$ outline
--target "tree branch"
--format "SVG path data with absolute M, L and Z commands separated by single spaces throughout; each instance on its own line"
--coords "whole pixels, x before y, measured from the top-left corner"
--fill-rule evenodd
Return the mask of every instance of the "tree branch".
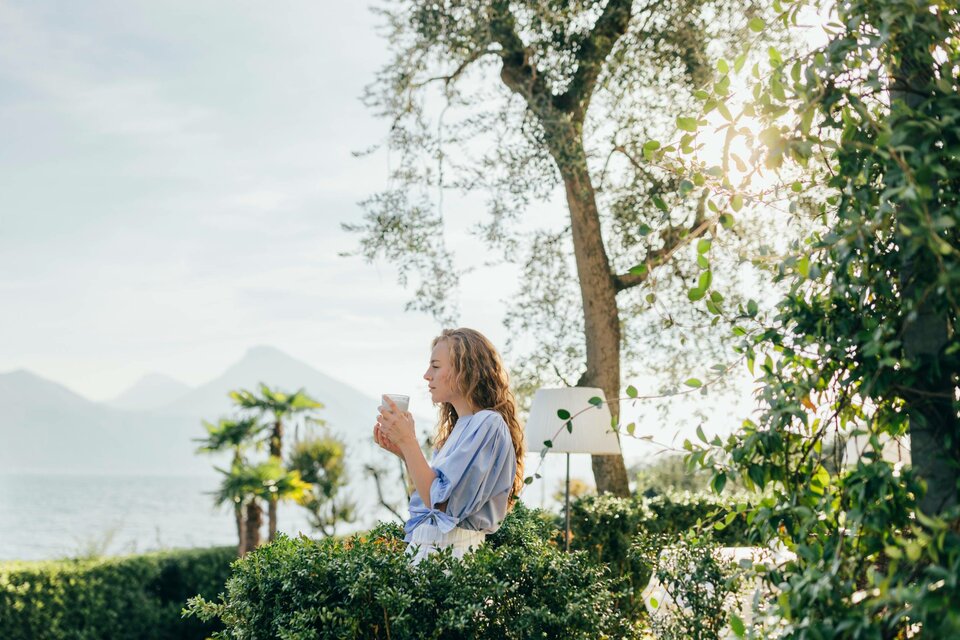
M 717 222 L 719 216 L 705 217 L 706 201 L 706 193 L 699 197 L 695 218 L 691 226 L 692 230 L 671 227 L 664 236 L 664 245 L 660 248 L 649 253 L 644 263 L 646 269 L 642 272 L 629 272 L 614 276 L 614 283 L 617 293 L 641 284 L 647 280 L 653 269 L 669 261 L 678 250 L 705 232 Z
M 532 57 L 533 52 L 531 48 L 525 46 L 517 31 L 515 17 L 510 9 L 508 0 L 497 0 L 491 4 L 489 23 L 493 40 L 501 45 L 502 49 L 499 53 L 502 60 L 501 79 L 510 90 L 524 98 L 530 108 L 543 120 L 547 119 L 552 109 L 549 90 Z
M 443 81 L 445 86 L 449 86 L 454 81 L 474 62 L 486 55 L 495 54 L 500 54 L 500 50 L 490 49 L 476 51 L 468 57 L 450 74 L 428 78 L 422 81 L 410 84 L 410 89 L 419 89 L 434 82 Z
M 375 484 L 379 503 L 394 515 L 401 523 L 405 522 L 405 518 L 397 511 L 395 507 L 386 501 L 381 484 L 381 470 L 368 463 L 365 467 L 368 473 L 373 477 Z
M 583 122 L 598 77 L 606 60 L 619 38 L 626 33 L 631 18 L 632 0 L 609 0 L 589 35 L 581 42 L 576 58 L 577 68 L 568 89 L 562 94 L 554 98 L 553 103 L 558 110 L 571 112 L 576 121 Z

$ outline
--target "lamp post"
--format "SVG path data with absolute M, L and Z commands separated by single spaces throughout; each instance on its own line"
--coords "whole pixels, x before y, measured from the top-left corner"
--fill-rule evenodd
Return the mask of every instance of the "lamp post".
M 621 452 L 618 433 L 611 428 L 611 415 L 602 389 L 586 387 L 570 387 L 555 389 L 539 389 L 534 397 L 525 430 L 528 451 L 541 449 L 549 441 L 548 453 L 566 453 L 566 465 L 565 517 L 566 521 L 565 550 L 569 551 L 570 537 L 570 453 L 617 454 Z M 567 411 L 570 417 L 562 419 L 560 411 Z

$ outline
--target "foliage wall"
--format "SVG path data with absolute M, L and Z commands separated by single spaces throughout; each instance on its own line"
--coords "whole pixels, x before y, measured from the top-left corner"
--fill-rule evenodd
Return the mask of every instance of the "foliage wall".
M 518 504 L 495 536 L 479 550 L 458 562 L 447 553 L 431 556 L 416 567 L 410 566 L 399 525 L 383 524 L 366 536 L 355 535 L 347 539 L 281 539 L 240 559 L 221 602 L 198 599 L 191 603 L 192 612 L 205 619 L 221 619 L 227 628 L 218 638 L 310 640 L 326 638 L 404 639 L 451 638 L 503 639 L 512 638 L 630 639 L 640 637 L 638 629 L 616 606 L 620 581 L 609 577 L 605 568 L 590 561 L 584 554 L 565 554 L 547 541 L 553 526 L 549 519 Z
M 117 559 L 12 563 L 0 565 L 0 637 L 5 640 L 201 640 L 220 627 L 215 623 L 203 623 L 195 619 L 181 619 L 181 611 L 188 597 L 199 593 L 212 598 L 222 590 L 230 571 L 230 563 L 236 559 L 236 549 L 232 547 L 165 552 Z

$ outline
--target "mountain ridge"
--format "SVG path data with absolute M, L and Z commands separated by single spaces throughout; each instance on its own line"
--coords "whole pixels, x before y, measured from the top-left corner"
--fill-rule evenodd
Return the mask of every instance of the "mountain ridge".
M 260 346 L 252 348 L 215 378 L 158 407 L 131 409 L 86 399 L 65 386 L 24 370 L 0 374 L 0 404 L 4 417 L 0 424 L 0 469 L 10 473 L 143 475 L 214 475 L 214 466 L 224 466 L 226 458 L 197 454 L 197 440 L 205 435 L 201 420 L 211 421 L 236 413 L 227 392 L 242 388 L 256 390 L 260 382 L 289 392 L 303 388 L 325 406 L 317 413 L 329 426 L 323 427 L 346 443 L 348 487 L 346 492 L 357 502 L 362 526 L 389 515 L 376 498 L 376 487 L 364 469 L 371 463 L 392 470 L 383 489 L 398 505 L 407 501 L 392 458 L 373 444 L 371 434 L 379 401 L 277 348 Z M 288 438 L 295 439 L 304 430 L 321 428 L 291 425 Z
M 116 408 L 128 410 L 151 410 L 167 405 L 190 392 L 193 388 L 186 384 L 167 375 L 154 372 L 143 376 L 132 385 L 111 400 L 102 403 Z

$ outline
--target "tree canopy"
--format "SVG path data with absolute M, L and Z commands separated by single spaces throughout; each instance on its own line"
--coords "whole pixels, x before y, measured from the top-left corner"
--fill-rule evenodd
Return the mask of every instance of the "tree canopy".
M 483 0 L 432 2 L 410 0 L 388 3 L 381 11 L 393 56 L 365 95 L 367 104 L 392 123 L 387 143 L 393 164 L 389 188 L 367 200 L 365 222 L 346 226 L 360 235 L 360 252 L 369 258 L 385 257 L 395 263 L 400 282 L 419 281 L 411 307 L 450 323 L 456 315 L 455 289 L 461 269 L 444 240 L 443 191 L 484 194 L 489 215 L 472 228 L 494 262 L 497 254 L 522 266 L 523 282 L 511 295 L 513 309 L 504 320 L 511 330 L 516 380 L 521 391 L 556 382 L 602 387 L 617 416 L 623 348 L 630 361 L 642 354 L 646 369 L 655 373 L 721 355 L 716 333 L 708 330 L 718 315 L 687 304 L 687 292 L 702 275 L 693 241 L 733 221 L 711 210 L 693 187 L 651 163 L 649 140 L 675 129 L 675 116 L 694 102 L 693 93 L 711 76 L 713 52 L 726 50 L 747 30 L 757 5 L 726 0 L 646 2 L 620 0 L 564 2 Z M 626 493 L 628 484 L 621 457 L 593 460 L 598 489 Z M 713 234 L 715 262 L 734 261 L 745 243 L 758 242 L 756 234 Z M 540 225 L 530 210 L 562 190 L 566 210 Z M 730 268 L 722 282 L 714 283 L 714 306 L 736 295 L 737 270 Z M 677 345 L 698 342 L 678 355 Z
M 735 330 L 743 338 L 739 348 L 756 372 L 761 410 L 733 437 L 688 445 L 691 460 L 715 469 L 713 486 L 721 491 L 730 476 L 761 492 L 757 504 L 738 507 L 749 516 L 753 535 L 765 542 L 779 542 L 797 553 L 796 562 L 763 572 L 780 593 L 772 604 L 776 628 L 753 630 L 760 636 L 854 638 L 955 637 L 960 631 L 960 549 L 958 493 L 960 438 L 958 307 L 956 294 L 960 280 L 960 165 L 960 77 L 960 14 L 955 3 L 858 0 L 833 3 L 774 1 L 781 28 L 794 28 L 813 7 L 826 16 L 826 43 L 792 58 L 771 47 L 753 69 L 752 98 L 738 112 L 723 85 L 731 66 L 722 61 L 716 81 L 703 93 L 701 108 L 687 116 L 694 136 L 704 128 L 711 110 L 723 112 L 721 130 L 729 139 L 740 138 L 775 176 L 793 166 L 800 177 L 761 194 L 748 182 L 734 184 L 722 173 L 711 183 L 719 208 L 731 207 L 735 197 L 759 206 L 787 192 L 792 210 L 812 212 L 809 235 L 776 269 L 789 290 L 772 314 L 763 314 L 753 304 Z M 697 170 L 681 150 L 676 156 L 680 173 Z M 909 451 L 907 458 L 884 451 L 893 440 Z M 737 57 L 734 68 L 742 68 L 745 53 Z

